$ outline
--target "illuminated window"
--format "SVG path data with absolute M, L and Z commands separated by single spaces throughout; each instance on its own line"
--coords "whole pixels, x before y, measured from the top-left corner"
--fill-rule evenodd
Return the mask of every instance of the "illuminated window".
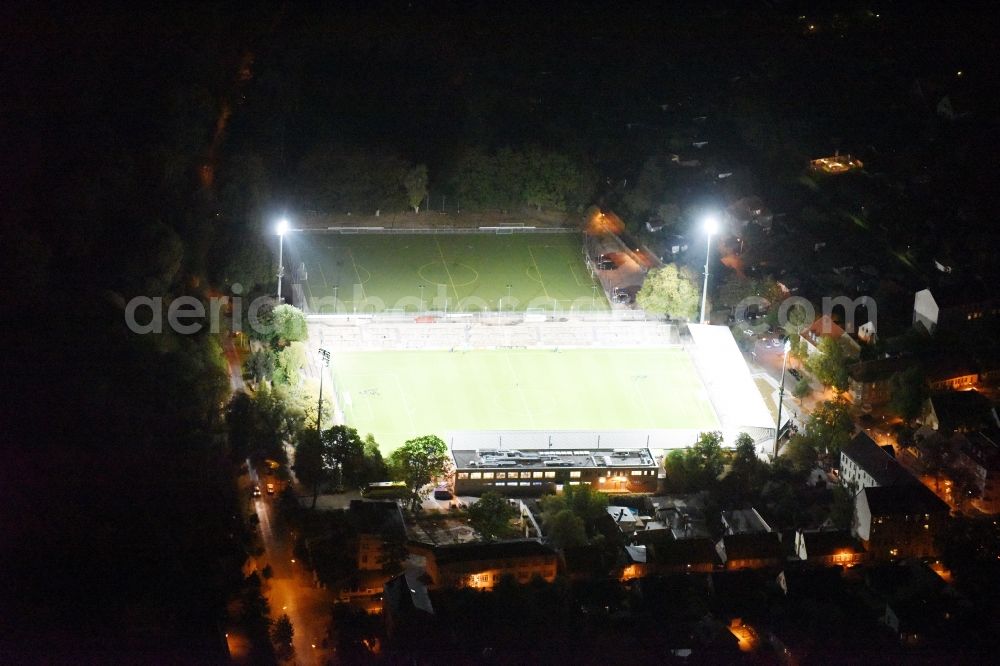
M 580 478 L 582 472 L 578 471 L 570 471 L 569 475 L 571 479 L 572 478 Z
M 481 479 L 482 477 L 482 473 L 478 472 L 473 472 L 471 473 L 470 474 L 470 479 Z
M 469 475 L 468 473 L 464 472 L 461 472 L 457 473 L 457 478 L 460 479 L 468 479 Z
M 496 478 L 500 479 L 507 478 L 506 473 L 504 472 L 497 472 L 496 474 Z
M 641 470 L 632 470 L 631 473 L 632 476 L 637 476 L 644 475 L 644 472 Z
M 555 478 L 556 474 L 554 471 L 547 471 L 545 472 L 544 473 L 544 477 L 547 478 Z
M 598 480 L 601 484 L 605 483 L 606 479 L 604 476 L 600 476 Z
M 518 472 L 509 472 L 508 474 L 508 478 L 515 479 L 520 477 L 518 476 L 520 476 Z
M 490 479 L 494 478 L 494 473 L 492 472 L 482 472 L 484 473 L 482 475 L 484 479 Z
M 533 478 L 544 478 L 544 473 L 540 471 L 537 471 L 533 472 Z

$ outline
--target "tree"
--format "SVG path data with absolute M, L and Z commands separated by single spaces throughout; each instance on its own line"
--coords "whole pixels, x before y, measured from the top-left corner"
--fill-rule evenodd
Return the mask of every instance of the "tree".
M 688 449 L 671 451 L 664 460 L 666 483 L 670 489 L 676 492 L 695 492 L 707 489 L 716 483 L 724 465 L 724 455 L 721 447 L 722 437 L 720 432 L 709 432 L 700 434 L 695 444 Z
M 587 534 L 583 520 L 570 509 L 565 508 L 552 515 L 545 523 L 545 531 L 548 538 L 560 549 L 564 549 L 587 544 Z
M 853 519 L 855 507 L 855 497 L 857 493 L 857 489 L 855 483 L 847 486 L 841 484 L 833 488 L 833 500 L 830 507 L 830 513 L 829 517 L 836 527 L 840 529 L 847 529 L 851 527 Z
M 797 381 L 792 390 L 792 395 L 797 398 L 801 399 L 807 397 L 812 393 L 812 388 L 807 378 L 803 377 Z
M 795 435 L 790 438 L 787 444 L 784 448 L 784 455 L 792 467 L 793 471 L 800 473 L 808 472 L 817 466 L 818 460 L 818 451 L 812 440 L 804 435 Z
M 245 363 L 245 369 L 255 383 L 271 379 L 273 375 L 275 367 L 275 357 L 272 351 L 268 349 L 261 349 L 251 354 L 247 359 Z
M 406 190 L 408 203 L 414 209 L 415 213 L 419 213 L 420 204 L 427 195 L 428 177 L 428 171 L 426 165 L 422 164 L 418 164 L 408 171 L 404 177 L 403 184 Z
M 978 479 L 975 473 L 967 467 L 959 465 L 953 465 L 947 470 L 947 475 L 952 484 L 952 496 L 959 510 L 963 509 L 967 501 L 979 495 L 979 486 Z
M 395 479 L 404 481 L 412 491 L 411 507 L 415 509 L 422 497 L 421 490 L 435 478 L 445 475 L 451 465 L 446 443 L 435 435 L 426 435 L 408 440 L 391 454 L 389 459 L 391 471 Z
M 942 473 L 948 468 L 951 455 L 951 445 L 947 438 L 936 432 L 918 442 L 919 456 L 925 475 L 934 476 L 936 489 L 940 490 L 940 481 Z
M 272 327 L 272 337 L 274 344 L 280 347 L 285 347 L 288 343 L 306 340 L 308 336 L 308 328 L 303 312 L 294 306 L 287 304 L 282 304 L 274 307 L 270 314 L 270 323 Z
M 323 432 L 324 452 L 324 458 L 328 468 L 340 470 L 340 482 L 353 487 L 359 487 L 361 483 L 359 477 L 364 469 L 365 445 L 355 429 L 345 425 L 336 425 Z
M 690 269 L 673 264 L 669 264 L 661 268 L 650 270 L 636 297 L 638 305 L 648 312 L 664 313 L 671 317 L 687 319 L 693 318 L 697 313 L 700 295 L 696 280 Z
M 808 368 L 824 385 L 832 387 L 841 393 L 848 388 L 847 360 L 840 342 L 835 338 L 827 336 L 820 339 L 817 345 L 818 353 L 814 354 L 807 359 L 806 364 Z
M 469 508 L 468 513 L 471 526 L 486 540 L 491 541 L 509 536 L 513 531 L 509 522 L 517 516 L 517 512 L 504 497 L 493 491 L 486 491 L 480 499 Z
M 276 355 L 275 368 L 272 376 L 275 384 L 282 384 L 297 387 L 300 381 L 300 370 L 306 365 L 306 348 L 304 342 L 291 342 Z
M 364 439 L 364 450 L 363 467 L 360 471 L 357 481 L 359 485 L 363 486 L 369 483 L 383 480 L 388 478 L 388 470 L 378 445 L 373 435 L 369 432 Z
M 557 514 L 567 510 L 577 517 L 587 534 L 593 534 L 595 522 L 605 513 L 608 503 L 607 494 L 595 490 L 588 484 L 566 486 L 561 494 L 544 496 L 541 501 L 541 506 L 543 514 L 543 522 L 547 525 L 551 524 Z
M 854 430 L 854 423 L 849 411 L 850 405 L 842 397 L 835 400 L 825 401 L 814 409 L 806 423 L 802 437 L 820 454 L 824 454 L 831 457 L 839 457 L 840 450 L 849 442 Z
M 746 433 L 740 433 L 736 440 L 729 476 L 733 478 L 741 494 L 745 496 L 761 481 L 766 470 L 764 464 L 758 457 L 753 437 Z
M 294 647 L 292 643 L 294 631 L 291 621 L 287 614 L 283 614 L 274 623 L 271 629 L 271 638 L 275 646 L 276 653 L 280 660 L 290 660 L 294 654 Z
M 298 480 L 305 485 L 312 488 L 313 497 L 311 508 L 315 509 L 319 490 L 319 485 L 330 477 L 330 470 L 325 460 L 326 456 L 326 451 L 321 438 L 317 436 L 315 431 L 306 431 L 301 434 L 295 450 L 295 460 L 293 469 Z
M 900 416 L 907 423 L 912 422 L 920 413 L 928 393 L 924 375 L 921 369 L 917 366 L 913 366 L 903 371 L 893 374 L 889 381 L 890 395 L 889 407 Z

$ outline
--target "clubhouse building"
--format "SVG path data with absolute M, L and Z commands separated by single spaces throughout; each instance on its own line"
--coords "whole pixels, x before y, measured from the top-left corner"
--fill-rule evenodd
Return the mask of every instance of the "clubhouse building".
M 655 492 L 657 485 L 658 465 L 648 448 L 630 449 L 497 449 L 453 450 L 455 469 L 455 493 L 459 495 L 478 496 L 490 489 L 506 495 L 538 495 L 554 492 L 557 485 L 571 485 L 588 484 L 599 490 L 607 492 Z

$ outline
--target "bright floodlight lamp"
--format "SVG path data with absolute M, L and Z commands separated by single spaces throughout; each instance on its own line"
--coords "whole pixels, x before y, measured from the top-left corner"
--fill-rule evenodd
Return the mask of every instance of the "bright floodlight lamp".
M 703 289 L 700 318 L 700 321 L 703 325 L 709 323 L 706 317 L 706 311 L 709 271 L 710 248 L 711 244 L 711 237 L 718 232 L 719 226 L 717 217 L 713 214 L 707 214 L 703 220 L 703 228 L 706 234 L 706 257 L 704 283 Z
M 283 238 L 288 230 L 288 223 L 287 218 L 281 218 L 277 224 L 276 230 L 279 237 L 279 257 L 277 297 L 278 302 L 281 303 L 281 289 L 282 279 L 284 271 L 283 266 Z
M 706 233 L 709 237 L 717 233 L 718 233 L 719 225 L 717 217 L 713 214 L 707 214 L 703 220 L 703 227 Z

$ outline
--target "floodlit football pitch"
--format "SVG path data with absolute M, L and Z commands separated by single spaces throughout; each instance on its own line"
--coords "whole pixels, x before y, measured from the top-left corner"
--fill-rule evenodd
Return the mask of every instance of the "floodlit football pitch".
M 334 313 L 448 311 L 605 310 L 609 308 L 598 283 L 589 275 L 579 233 L 459 233 L 423 234 L 302 232 L 287 236 L 284 247 L 294 258 L 285 267 L 290 272 L 305 267 L 304 295 L 313 313 Z
M 341 409 L 348 424 L 363 434 L 371 431 L 385 453 L 395 449 L 407 439 L 424 434 L 444 435 L 452 430 L 525 430 L 716 429 L 720 425 L 701 380 L 686 351 L 680 348 L 612 349 L 339 352 L 335 355 L 331 368 Z

